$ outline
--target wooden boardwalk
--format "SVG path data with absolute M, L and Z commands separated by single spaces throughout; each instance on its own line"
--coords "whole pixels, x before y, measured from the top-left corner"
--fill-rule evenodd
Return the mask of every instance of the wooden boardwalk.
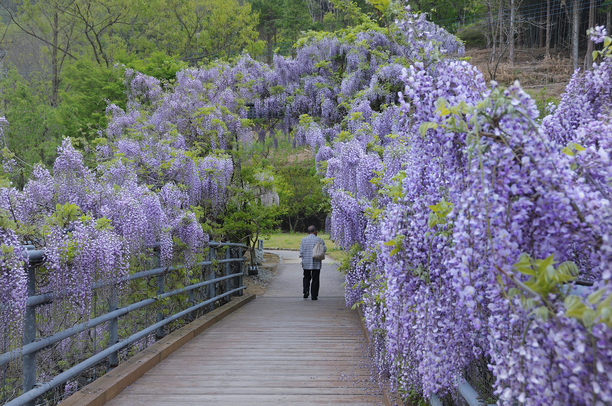
M 127 405 L 317 405 L 384 405 L 384 398 L 371 376 L 365 341 L 356 312 L 345 307 L 341 285 L 342 279 L 333 265 L 325 265 L 322 274 L 322 285 L 318 302 L 301 298 L 301 270 L 295 258 L 288 257 L 277 269 L 277 274 L 265 295 L 244 306 L 183 346 L 108 403 L 112 406 Z

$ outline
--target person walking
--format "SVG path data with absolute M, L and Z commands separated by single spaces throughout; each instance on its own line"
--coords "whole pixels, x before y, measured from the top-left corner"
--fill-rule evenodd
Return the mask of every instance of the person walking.
M 300 258 L 302 258 L 303 278 L 303 297 L 307 299 L 310 292 L 312 300 L 318 300 L 319 287 L 320 283 L 320 272 L 323 260 L 313 259 L 313 250 L 316 244 L 320 242 L 323 246 L 325 252 L 326 248 L 324 241 L 317 236 L 318 233 L 314 225 L 310 225 L 307 230 L 309 234 L 301 240 L 300 249 Z

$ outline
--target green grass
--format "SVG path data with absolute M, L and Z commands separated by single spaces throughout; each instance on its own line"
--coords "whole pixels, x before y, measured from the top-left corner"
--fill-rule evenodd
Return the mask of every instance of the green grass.
M 300 245 L 301 239 L 305 237 L 308 233 L 276 233 L 264 238 L 264 248 L 269 247 L 291 249 L 299 249 Z M 330 239 L 329 234 L 319 233 L 319 237 L 323 238 L 328 249 L 327 254 L 336 260 L 341 261 L 346 257 L 346 253 L 341 248 L 336 246 L 334 242 Z

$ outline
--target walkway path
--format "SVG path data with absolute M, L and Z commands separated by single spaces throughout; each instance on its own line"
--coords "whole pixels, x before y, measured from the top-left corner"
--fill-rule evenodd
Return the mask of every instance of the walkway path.
M 357 314 L 345 307 L 342 286 L 343 279 L 333 264 L 325 264 L 321 274 L 321 287 L 318 301 L 302 299 L 301 282 L 301 269 L 297 252 L 275 251 L 283 257 L 275 276 L 264 295 L 241 308 L 186 344 L 163 361 L 107 404 L 112 406 L 125 405 L 224 405 L 384 405 L 378 386 L 372 381 L 365 349 L 365 342 Z

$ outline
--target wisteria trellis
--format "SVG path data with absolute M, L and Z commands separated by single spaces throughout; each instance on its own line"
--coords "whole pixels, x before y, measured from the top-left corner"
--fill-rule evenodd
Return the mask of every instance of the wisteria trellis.
M 156 241 L 161 241 L 164 261 L 172 259 L 172 236 L 188 244 L 185 259 L 208 240 L 189 207 L 203 204 L 215 211 L 223 206 L 232 177 L 232 160 L 219 151 L 252 140 L 244 103 L 253 103 L 258 117 L 284 112 L 286 129 L 294 128 L 295 142 L 311 145 L 332 203 L 331 224 L 332 237 L 347 250 L 357 244 L 346 278 L 347 305 L 362 304 L 367 326 L 374 334 L 375 358 L 380 371 L 389 373 L 402 393 L 417 392 L 425 396 L 450 393 L 467 367 L 485 359 L 495 379 L 494 389 L 499 404 L 558 405 L 604 405 L 612 402 L 611 230 L 612 65 L 607 34 L 599 27 L 592 36 L 606 46 L 593 70 L 575 73 L 560 104 L 541 120 L 533 100 L 516 84 L 504 90 L 486 83 L 476 68 L 460 58 L 463 46 L 451 35 L 407 10 L 393 28 L 393 39 L 376 27 L 337 34 L 312 34 L 300 42 L 295 59 L 276 56 L 272 68 L 244 56 L 236 63 L 181 71 L 173 87 L 164 90 L 157 80 L 128 70 L 128 110 L 109 105 L 110 124 L 102 135 L 108 142 L 97 149 L 101 165 L 94 171 L 86 168 L 79 153 L 66 140 L 52 174 L 39 167 L 23 191 L 1 189 L 0 206 L 5 212 L 0 230 L 5 247 L 0 258 L 4 324 L 23 312 L 25 289 L 24 265 L 13 223 L 48 225 L 45 248 L 55 282 L 79 295 L 78 285 L 101 275 L 114 279 L 127 271 L 127 256 Z M 569 288 L 577 277 L 594 283 L 579 296 L 570 294 Z M 90 264 L 80 263 L 80 255 L 97 258 Z M 79 246 L 69 262 L 62 253 Z M 80 297 L 85 313 L 89 298 Z

